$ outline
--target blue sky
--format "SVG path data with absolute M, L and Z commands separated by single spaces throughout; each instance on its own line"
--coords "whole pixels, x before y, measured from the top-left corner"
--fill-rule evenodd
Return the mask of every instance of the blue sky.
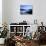
M 21 5 L 20 8 L 23 9 L 32 9 L 32 5 Z

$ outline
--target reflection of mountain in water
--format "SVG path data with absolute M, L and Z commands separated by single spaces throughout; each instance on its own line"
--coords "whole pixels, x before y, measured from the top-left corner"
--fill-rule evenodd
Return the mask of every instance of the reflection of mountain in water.
M 32 14 L 32 9 L 28 9 L 30 10 L 26 11 L 27 14 Z
M 32 9 L 27 9 L 29 10 L 24 9 L 20 9 L 20 13 L 23 14 L 32 14 Z

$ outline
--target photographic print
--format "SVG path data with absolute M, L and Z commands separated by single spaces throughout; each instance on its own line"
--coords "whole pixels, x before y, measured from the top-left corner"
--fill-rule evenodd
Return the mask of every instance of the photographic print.
M 20 5 L 20 14 L 32 14 L 32 5 Z

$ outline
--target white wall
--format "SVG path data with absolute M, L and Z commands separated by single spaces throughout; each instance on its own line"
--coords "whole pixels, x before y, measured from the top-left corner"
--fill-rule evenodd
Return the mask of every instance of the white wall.
M 0 0 L 0 27 L 2 27 L 2 0 Z
M 3 17 L 2 15 L 3 22 L 6 22 L 7 20 L 7 2 L 6 1 L 8 0 L 2 0 L 2 13 Z
M 18 22 L 23 22 L 21 21 L 25 20 L 30 24 L 34 22 L 34 19 L 37 19 L 39 25 L 42 20 L 46 26 L 46 0 L 4 0 L 5 4 L 4 2 L 4 16 L 6 16 L 2 18 L 4 18 L 3 21 L 4 19 L 7 23 Z M 28 16 L 24 15 L 20 15 L 19 10 L 21 4 L 32 4 L 33 8 L 33 14 L 31 15 L 26 15 Z M 6 17 L 6 18 L 5 19 L 5 17 Z

